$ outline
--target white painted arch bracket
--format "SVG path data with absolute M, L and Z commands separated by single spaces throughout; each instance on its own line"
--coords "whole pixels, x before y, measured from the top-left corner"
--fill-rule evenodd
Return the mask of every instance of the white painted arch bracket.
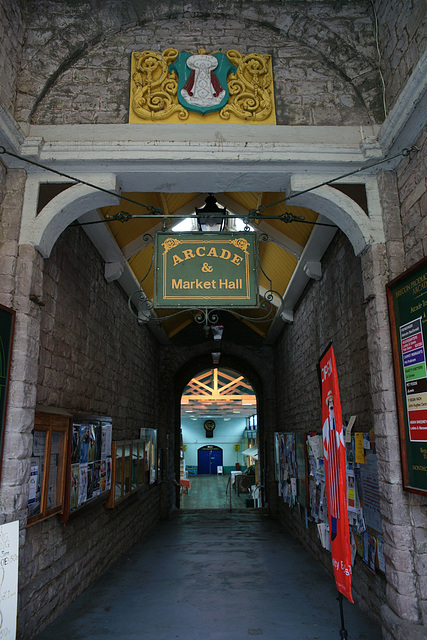
M 55 197 L 37 214 L 36 206 L 40 184 L 46 180 L 34 175 L 28 178 L 26 187 L 19 244 L 29 244 L 35 246 L 44 258 L 49 257 L 55 242 L 67 227 L 84 213 L 107 205 L 119 205 L 120 197 L 113 194 L 109 194 L 87 185 L 77 184 L 68 188 Z M 91 175 L 85 175 L 84 179 L 104 189 L 117 193 L 118 189 L 117 177 L 113 174 L 98 175 L 91 180 Z
M 356 255 L 360 255 L 371 245 L 384 242 L 384 232 L 381 217 L 373 206 L 372 215 L 368 215 L 357 203 L 348 196 L 331 186 L 325 185 L 292 198 L 292 205 L 302 206 L 312 209 L 337 225 L 349 239 Z M 289 181 L 289 195 L 298 193 L 324 182 L 324 176 L 312 176 L 292 175 Z M 372 181 L 370 180 L 370 189 L 372 192 Z

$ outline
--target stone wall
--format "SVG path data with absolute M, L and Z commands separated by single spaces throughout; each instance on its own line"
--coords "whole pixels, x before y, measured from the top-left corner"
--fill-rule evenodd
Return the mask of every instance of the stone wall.
M 414 143 L 420 151 L 405 158 L 396 169 L 398 191 L 402 224 L 405 259 L 405 268 L 410 267 L 427 255 L 427 134 L 425 130 Z
M 427 40 L 426 5 L 424 0 L 377 0 L 373 2 L 378 21 L 378 36 L 381 59 L 381 68 L 385 83 L 386 101 L 388 111 L 392 108 L 419 60 L 425 51 Z
M 108 510 L 102 505 L 96 506 L 63 525 L 54 517 L 44 522 L 34 525 L 28 529 L 26 543 L 20 554 L 18 629 L 17 640 L 30 640 L 35 636 L 67 607 L 79 595 L 114 562 L 134 545 L 157 521 L 159 510 L 159 487 L 147 485 L 136 494 L 112 510 Z
M 294 322 L 286 326 L 277 344 L 276 357 L 276 367 L 279 372 L 277 392 L 281 431 L 321 431 L 321 399 L 317 367 L 318 361 L 329 341 L 333 341 L 340 383 L 343 420 L 348 419 L 352 415 L 358 415 L 354 429 L 365 431 L 372 427 L 372 404 L 369 392 L 369 374 L 361 267 L 347 238 L 339 232 L 322 260 L 323 277 L 319 282 L 311 281 L 294 311 Z
M 163 347 L 161 351 L 159 396 L 167 398 L 174 398 L 173 402 L 162 403 L 160 422 L 173 429 L 171 436 L 175 442 L 179 442 L 180 434 L 180 404 L 182 391 L 193 376 L 212 367 L 212 351 L 221 351 L 219 366 L 232 369 L 247 377 L 257 394 L 258 429 L 261 455 L 261 466 L 265 474 L 262 482 L 267 482 L 267 465 L 263 462 L 267 447 L 275 430 L 275 419 L 274 360 L 272 347 L 257 347 L 250 344 L 238 344 L 224 338 L 219 345 L 212 340 L 204 340 L 197 345 Z M 176 446 L 173 472 L 178 476 L 179 472 L 179 448 Z M 275 489 L 271 483 L 264 489 L 268 492 Z M 227 334 L 227 324 L 223 333 Z M 223 320 L 227 323 L 227 317 Z M 267 500 L 271 500 L 268 494 Z
M 45 261 L 44 282 L 41 301 L 39 372 L 37 388 L 37 403 L 65 409 L 72 413 L 83 412 L 111 416 L 113 420 L 113 440 L 138 437 L 140 426 L 157 428 L 157 344 L 148 329 L 139 327 L 128 311 L 124 294 L 115 283 L 107 284 L 103 275 L 103 263 L 84 232 L 78 228 L 69 228 L 58 240 L 50 258 Z M 160 487 L 147 485 L 138 493 L 113 510 L 106 510 L 103 505 L 95 506 L 61 526 L 55 517 L 29 527 L 20 558 L 19 638 L 29 640 L 129 548 L 157 521 L 160 515 Z M 27 432 L 27 456 L 32 434 Z
M 21 69 L 21 59 L 24 34 L 24 27 L 21 8 L 21 2 L 16 0 L 0 0 L 0 103 L 12 114 L 15 105 L 17 77 Z
M 140 427 L 154 427 L 157 420 L 157 344 L 151 332 L 145 327 L 140 327 L 127 308 L 127 297 L 117 283 L 107 284 L 103 271 L 103 261 L 81 229 L 69 228 L 56 244 L 50 258 L 45 263 L 41 331 L 41 345 L 37 400 L 39 404 L 60 407 L 71 412 L 91 412 L 97 415 L 105 415 L 113 417 L 114 439 L 138 437 Z
M 202 46 L 209 51 L 235 49 L 244 53 L 255 52 L 272 54 L 273 60 L 278 124 L 325 125 L 362 125 L 380 121 L 382 117 L 381 98 L 372 14 L 364 2 L 285 2 L 231 1 L 208 3 L 203 0 L 195 0 L 185 3 L 159 3 L 155 10 L 147 3 L 100 3 L 97 11 L 92 3 L 57 2 L 52 0 L 26 2 L 26 41 L 23 67 L 19 87 L 19 101 L 15 114 L 17 121 L 30 121 L 37 124 L 124 123 L 128 118 L 131 51 L 163 50 L 169 47 L 196 51 Z
M 31 295 L 40 296 L 42 277 L 42 260 L 32 247 L 18 247 L 18 242 L 24 186 L 26 177 L 22 170 L 5 170 L 1 164 L 0 181 L 1 196 L 0 219 L 0 303 L 16 311 L 9 386 L 8 405 L 5 429 L 0 492 L 0 523 L 18 520 L 25 527 L 27 515 L 28 491 L 28 480 L 30 472 L 30 433 L 33 426 L 36 392 L 37 364 L 39 333 L 40 308 L 29 299 Z M 25 532 L 21 530 L 21 543 L 25 538 Z
M 294 313 L 294 322 L 286 326 L 277 344 L 276 355 L 276 367 L 277 423 L 279 431 L 321 432 L 322 419 L 321 396 L 317 368 L 318 360 L 332 339 L 337 364 L 343 419 L 348 420 L 351 415 L 357 415 L 354 431 L 369 431 L 373 424 L 373 410 L 370 392 L 370 381 L 362 274 L 360 259 L 355 257 L 352 248 L 345 235 L 338 233 L 322 260 L 323 275 L 321 281 L 309 283 Z M 356 557 L 352 585 L 353 596 L 356 603 L 380 624 L 380 608 L 385 599 L 385 579 L 383 574 L 373 575 L 360 559 Z M 304 518 L 296 508 L 290 509 L 278 498 L 278 515 L 281 523 L 295 535 L 332 575 L 331 554 L 322 549 L 318 538 L 316 528 L 311 522 L 306 530 Z
M 402 493 L 397 486 L 390 485 L 387 492 L 390 511 L 399 507 L 400 517 L 397 530 L 392 537 L 393 546 L 388 559 L 393 569 L 393 583 L 398 593 L 412 597 L 419 605 L 412 608 L 409 619 L 427 628 L 427 498 L 419 495 Z M 427 256 L 427 133 L 423 132 L 415 142 L 420 151 L 405 158 L 396 169 L 397 192 L 399 197 L 405 260 L 404 268 L 409 268 Z M 405 531 L 407 521 L 412 523 L 411 533 Z M 412 568 L 411 577 L 406 574 Z

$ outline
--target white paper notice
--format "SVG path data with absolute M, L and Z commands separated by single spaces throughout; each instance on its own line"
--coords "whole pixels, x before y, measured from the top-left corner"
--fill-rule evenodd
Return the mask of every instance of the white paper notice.
M 16 636 L 17 606 L 18 584 L 18 562 L 19 540 L 19 521 L 15 521 L 0 526 L 0 636 L 2 640 L 15 640 Z

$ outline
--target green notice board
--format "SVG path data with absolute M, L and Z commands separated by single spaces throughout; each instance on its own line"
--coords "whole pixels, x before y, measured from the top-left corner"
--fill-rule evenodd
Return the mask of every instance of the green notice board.
M 399 424 L 404 489 L 411 492 L 427 495 L 427 378 L 426 355 L 427 333 L 427 258 L 423 260 L 387 285 L 387 291 L 390 319 Z
M 15 315 L 14 311 L 4 306 L 0 305 L 0 475 L 1 473 L 1 467 L 3 447 L 7 400 L 7 396 L 11 356 L 11 352 L 13 333 Z

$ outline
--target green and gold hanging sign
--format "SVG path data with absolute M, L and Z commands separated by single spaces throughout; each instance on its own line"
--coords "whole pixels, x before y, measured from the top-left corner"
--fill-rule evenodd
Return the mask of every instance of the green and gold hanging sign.
M 156 234 L 155 249 L 155 287 L 154 304 L 155 308 L 200 308 L 237 307 L 254 308 L 258 306 L 257 238 L 254 232 L 230 233 L 174 233 L 160 232 Z

